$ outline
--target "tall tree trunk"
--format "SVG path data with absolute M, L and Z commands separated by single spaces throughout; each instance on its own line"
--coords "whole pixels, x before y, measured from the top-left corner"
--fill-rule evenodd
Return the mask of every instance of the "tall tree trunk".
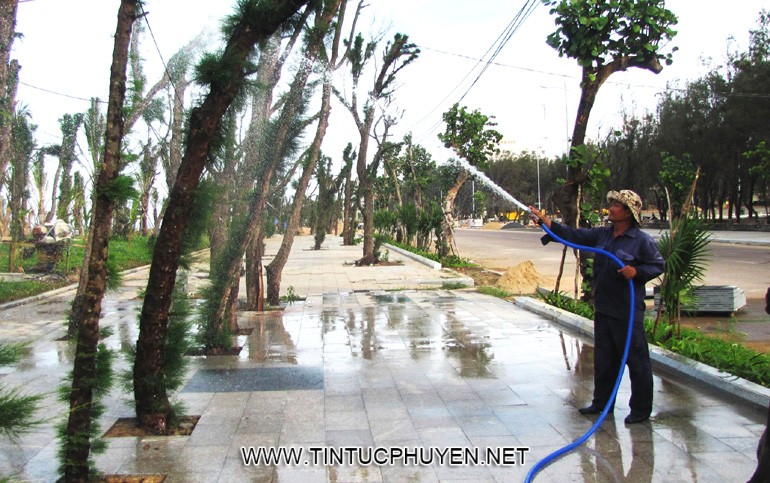
M 374 227 L 373 223 L 374 213 L 374 195 L 371 184 L 369 181 L 360 184 L 363 195 L 363 205 L 362 216 L 364 237 L 362 258 L 357 261 L 356 264 L 364 266 L 373 264 L 377 261 L 374 252 L 374 240 L 373 235 Z
M 222 55 L 222 75 L 212 81 L 208 94 L 200 106 L 193 109 L 190 120 L 185 153 L 179 168 L 174 186 L 170 193 L 163 224 L 159 232 L 142 310 L 134 371 L 135 406 L 140 426 L 162 430 L 167 427 L 172 411 L 165 388 L 151 382 L 160 378 L 163 371 L 164 345 L 166 337 L 169 311 L 181 250 L 181 237 L 186 225 L 195 192 L 210 151 L 211 144 L 223 116 L 241 89 L 255 44 L 270 36 L 308 0 L 286 0 L 282 2 L 253 2 L 253 8 L 235 22 Z
M 92 220 L 93 246 L 89 262 L 88 278 L 83 307 L 83 316 L 79 325 L 70 396 L 70 407 L 64 451 L 65 470 L 64 481 L 89 481 L 90 431 L 91 427 L 94 381 L 96 377 L 96 355 L 99 336 L 99 320 L 101 312 L 101 303 L 105 292 L 107 272 L 106 265 L 115 200 L 104 194 L 119 174 L 124 125 L 123 113 L 126 85 L 126 68 L 132 25 L 135 20 L 137 0 L 122 0 L 118 13 L 111 72 L 104 157 L 104 161 L 98 173 L 95 201 Z
M 442 223 L 442 227 L 443 237 L 447 247 L 437 247 L 440 256 L 445 257 L 451 253 L 459 256 L 459 252 L 456 245 L 453 234 L 453 221 L 454 205 L 456 197 L 460 189 L 470 176 L 470 173 L 466 170 L 462 170 L 458 176 L 454 185 L 446 193 L 444 203 L 444 217 Z
M 232 259 L 225 262 L 230 265 L 225 270 L 231 285 L 240 272 L 235 270 L 233 264 L 240 261 L 260 228 L 270 188 L 270 182 L 285 155 L 294 123 L 300 114 L 302 108 L 304 92 L 313 66 L 322 46 L 322 42 L 326 29 L 334 14 L 324 10 L 324 15 L 318 17 L 303 54 L 300 66 L 286 96 L 286 100 L 276 123 L 275 134 L 269 140 L 270 149 L 260 152 L 264 167 L 260 189 L 255 190 L 247 219 L 247 230 L 242 239 L 230 240 L 237 248 Z M 225 315 L 224 306 L 231 293 L 226 289 L 220 293 L 214 294 L 221 299 L 214 302 L 217 307 L 215 318 L 220 319 Z M 211 322 L 218 326 L 222 323 L 219 319 Z M 257 280 L 258 276 L 252 274 L 248 279 Z
M 354 244 L 355 228 L 355 209 L 352 203 L 353 194 L 352 181 L 352 172 L 348 172 L 345 178 L 343 202 L 343 245 L 350 246 Z
M 245 152 L 244 173 L 243 184 L 257 178 L 258 164 L 266 158 L 265 146 L 267 145 L 268 124 L 273 102 L 273 91 L 279 80 L 284 56 L 279 55 L 281 42 L 280 34 L 276 34 L 262 47 L 257 76 L 262 82 L 254 89 L 252 99 L 252 114 Z M 247 310 L 264 311 L 264 293 L 265 289 L 262 274 L 262 257 L 264 253 L 264 232 L 258 224 L 246 251 L 246 288 Z
M 8 79 L 12 76 L 18 76 L 18 62 L 15 67 L 10 65 L 10 58 L 13 41 L 15 37 L 16 17 L 18 4 L 18 0 L 9 0 L 0 3 L 0 190 L 2 190 L 9 162 L 8 152 L 10 147 L 10 140 L 12 124 L 12 118 L 15 101 L 15 87 L 9 86 Z
M 264 230 L 260 230 L 250 246 L 246 254 L 246 270 L 247 310 L 254 311 L 264 311 L 265 287 L 263 281 L 263 274 L 262 259 L 264 255 Z
M 280 282 L 283 270 L 292 247 L 294 238 L 299 226 L 301 211 L 305 198 L 305 192 L 319 159 L 321 155 L 321 146 L 327 130 L 331 107 L 332 85 L 330 76 L 325 76 L 324 80 L 319 122 L 317 127 L 316 134 L 296 190 L 289 221 L 280 247 L 275 257 L 266 267 L 267 279 L 267 299 L 269 304 L 276 306 L 280 304 Z M 308 42 L 308 48 L 305 55 L 316 57 L 325 37 L 325 33 L 340 8 L 341 0 L 334 0 L 327 3 L 324 8 L 323 14 L 318 17 L 315 23 L 316 38 Z M 342 23 L 343 6 L 335 32 L 335 40 L 328 66 L 331 70 L 336 62 Z M 325 189 L 320 186 L 319 191 Z

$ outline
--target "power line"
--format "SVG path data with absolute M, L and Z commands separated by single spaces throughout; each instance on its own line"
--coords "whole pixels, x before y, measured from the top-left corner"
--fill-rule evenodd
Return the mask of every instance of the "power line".
M 474 80 L 460 99 L 461 102 L 468 93 L 476 84 L 480 78 L 484 73 L 513 35 L 533 12 L 535 7 L 540 3 L 536 0 L 528 0 L 528 3 L 521 8 L 510 25 L 505 38 L 498 46 L 494 53 L 488 60 L 481 71 Z M 523 13 L 525 9 L 527 9 L 526 13 Z
M 84 101 L 91 102 L 92 99 L 88 99 L 67 94 L 43 88 L 36 86 L 20 81 L 18 83 L 27 87 L 45 92 L 51 94 L 72 99 Z M 107 104 L 107 101 L 98 100 L 98 102 L 103 104 Z
M 457 102 L 461 102 L 475 85 L 513 35 L 532 13 L 539 2 L 538 0 L 528 0 L 516 14 L 506 27 L 478 61 L 476 65 L 467 73 L 447 95 L 422 118 L 416 123 L 418 124 L 432 114 L 435 110 L 444 105 L 445 101 L 452 95 L 473 72 L 481 61 L 486 63 L 462 95 Z M 417 139 L 418 142 L 431 133 L 441 124 L 442 120 L 440 120 L 435 123 Z M 483 59 L 494 49 L 494 51 L 485 62 Z
M 141 0 L 138 4 L 140 8 L 143 17 L 146 24 L 152 40 L 164 69 L 164 71 L 169 80 L 169 82 L 172 86 L 174 88 L 174 92 L 178 92 L 168 68 L 159 47 L 149 22 L 148 16 L 144 9 Z

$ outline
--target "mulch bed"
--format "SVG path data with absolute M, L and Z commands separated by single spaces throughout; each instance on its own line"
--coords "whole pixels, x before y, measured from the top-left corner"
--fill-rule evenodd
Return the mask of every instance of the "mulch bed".
M 101 475 L 97 481 L 109 483 L 161 483 L 165 481 L 167 475 L 157 474 L 149 474 L 145 475 Z
M 164 433 L 160 433 L 139 427 L 136 418 L 120 418 L 105 432 L 104 437 L 132 437 L 155 436 L 188 436 L 192 433 L 201 416 L 180 416 L 178 425 L 169 429 Z M 145 480 L 136 480 L 140 482 Z
M 242 346 L 235 346 L 230 348 L 224 348 L 206 349 L 202 347 L 192 348 L 186 352 L 186 355 L 191 356 L 238 356 L 242 350 Z

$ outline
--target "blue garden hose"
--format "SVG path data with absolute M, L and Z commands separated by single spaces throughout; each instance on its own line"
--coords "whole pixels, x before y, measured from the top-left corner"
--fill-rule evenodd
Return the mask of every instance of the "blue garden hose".
M 530 483 L 536 474 L 556 459 L 582 444 L 600 427 L 616 397 L 623 375 L 628 356 L 634 322 L 634 309 L 635 291 L 632 279 L 628 279 L 630 300 L 629 307 L 629 319 L 627 336 L 619 372 L 612 392 L 603 410 L 597 420 L 586 433 L 576 440 L 546 456 L 535 464 L 528 473 L 525 482 Z M 540 224 L 544 231 L 556 241 L 574 249 L 583 250 L 609 257 L 622 269 L 625 265 L 620 259 L 610 252 L 597 248 L 578 245 L 564 240 L 556 235 L 546 225 L 541 223 Z

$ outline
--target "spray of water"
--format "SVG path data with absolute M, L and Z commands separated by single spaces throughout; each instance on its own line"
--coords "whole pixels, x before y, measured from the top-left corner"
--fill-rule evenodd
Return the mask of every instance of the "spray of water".
M 456 162 L 464 169 L 502 197 L 516 205 L 526 212 L 530 213 L 529 207 L 515 198 L 496 184 L 488 177 L 483 173 L 463 159 L 457 158 Z

